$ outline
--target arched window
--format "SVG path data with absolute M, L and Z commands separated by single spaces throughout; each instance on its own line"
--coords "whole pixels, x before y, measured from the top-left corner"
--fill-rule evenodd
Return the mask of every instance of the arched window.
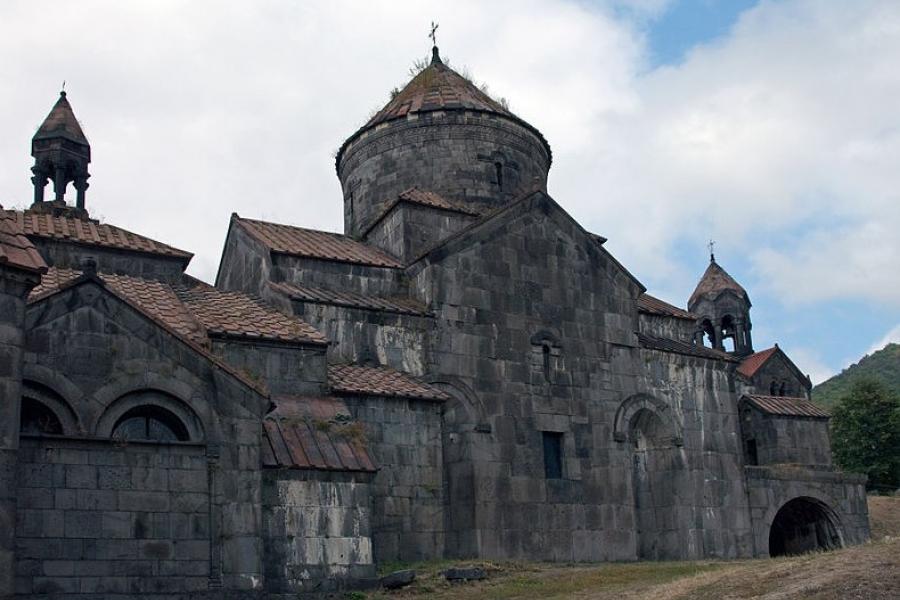
M 784 397 L 786 394 L 786 382 L 782 382 L 779 389 L 779 394 L 777 395 Z
M 27 434 L 42 434 L 63 435 L 63 430 L 62 423 L 55 413 L 44 404 L 31 398 L 26 397 L 22 400 L 20 424 L 20 432 Z
M 165 409 L 157 406 L 145 405 L 133 408 L 120 417 L 113 428 L 111 438 L 124 440 L 165 442 L 184 441 L 189 441 L 190 437 L 186 428 L 177 416 Z
M 546 380 L 550 382 L 551 366 L 551 348 L 549 342 L 545 342 L 542 344 L 543 362 L 543 373 Z
M 774 380 L 770 383 L 769 394 L 771 396 L 776 396 L 777 394 L 777 390 L 776 383 Z
M 495 162 L 494 165 L 496 178 L 496 182 L 498 187 L 502 192 L 503 188 L 503 165 L 499 162 Z

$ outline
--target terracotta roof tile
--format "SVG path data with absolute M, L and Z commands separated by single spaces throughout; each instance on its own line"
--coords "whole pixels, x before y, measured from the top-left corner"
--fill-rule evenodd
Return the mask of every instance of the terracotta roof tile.
M 449 396 L 442 391 L 427 384 L 409 375 L 387 367 L 375 367 L 352 365 L 329 365 L 328 380 L 330 385 L 335 392 L 342 393 L 409 398 L 440 401 L 448 400 Z
M 294 284 L 269 282 L 269 287 L 286 295 L 291 299 L 295 300 L 365 309 L 414 315 L 426 315 L 427 312 L 424 305 L 412 299 L 402 297 L 388 298 L 346 291 L 331 290 L 325 288 Z
M 737 362 L 737 359 L 724 352 L 703 346 L 699 346 L 685 342 L 652 336 L 644 333 L 638 333 L 639 344 L 644 348 L 693 356 L 715 360 L 723 360 L 731 362 Z
M 760 410 L 768 414 L 774 415 L 804 417 L 821 418 L 829 418 L 830 414 L 819 407 L 808 399 L 801 397 L 783 397 L 760 395 L 745 395 L 744 398 Z
M 661 300 L 649 294 L 645 293 L 639 296 L 637 304 L 639 311 L 656 315 L 673 317 L 693 321 L 697 319 L 696 315 Z
M 25 235 L 23 229 L 11 215 L 9 211 L 0 211 L 0 265 L 8 266 L 37 273 L 46 273 L 48 268 L 42 257 L 32 243 Z
M 391 204 L 391 206 L 402 201 L 429 207 L 458 212 L 474 216 L 482 214 L 471 207 L 463 206 L 449 200 L 434 192 L 422 190 L 416 187 L 413 187 L 400 193 L 396 201 Z
M 399 261 L 382 250 L 341 234 L 243 218 L 233 214 L 233 220 L 240 225 L 251 235 L 273 252 L 296 256 L 313 258 L 381 267 L 398 268 L 402 266 Z
M 210 334 L 216 335 L 255 338 L 288 342 L 323 344 L 327 343 L 326 338 L 313 327 L 297 317 L 288 316 L 264 305 L 262 301 L 239 292 L 225 292 L 192 278 L 186 278 L 184 284 L 175 286 L 175 292 L 180 300 Z
M 752 378 L 756 373 L 779 348 L 777 345 L 771 348 L 751 354 L 743 359 L 736 371 L 747 378 Z
M 194 255 L 159 242 L 111 225 L 101 224 L 93 220 L 68 217 L 30 211 L 5 211 L 7 215 L 15 220 L 18 226 L 28 236 L 76 243 L 183 259 L 186 263 Z
M 324 470 L 375 472 L 376 468 L 370 453 L 362 424 L 353 420 L 344 402 L 335 398 L 311 398 L 287 396 L 273 398 L 276 405 L 275 410 L 267 416 L 264 422 L 264 437 L 262 447 L 263 466 L 270 468 L 319 469 Z
M 720 266 L 713 260 L 712 260 L 700 280 L 689 300 L 688 305 L 690 307 L 703 296 L 714 297 L 726 290 L 730 290 L 735 292 L 742 297 L 749 300 L 746 290 L 739 284 Z

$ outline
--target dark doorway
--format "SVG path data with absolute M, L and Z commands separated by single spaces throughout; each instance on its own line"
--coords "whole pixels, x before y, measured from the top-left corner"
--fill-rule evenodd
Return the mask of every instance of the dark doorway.
M 812 498 L 797 498 L 785 504 L 777 513 L 770 529 L 769 544 L 769 552 L 771 557 L 801 554 L 819 550 L 829 550 L 841 547 L 841 541 L 832 512 L 826 505 Z

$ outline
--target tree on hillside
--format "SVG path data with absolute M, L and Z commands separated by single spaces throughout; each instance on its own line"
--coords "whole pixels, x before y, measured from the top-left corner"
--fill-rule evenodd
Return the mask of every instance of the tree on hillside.
M 882 383 L 873 379 L 865 378 L 855 381 L 849 392 L 840 399 L 833 412 L 832 425 L 832 443 L 835 461 L 843 469 L 868 475 L 867 489 L 884 491 L 900 488 L 900 398 Z

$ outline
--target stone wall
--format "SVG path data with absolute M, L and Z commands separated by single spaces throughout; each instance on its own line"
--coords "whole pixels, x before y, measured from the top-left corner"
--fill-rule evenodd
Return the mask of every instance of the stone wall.
M 272 281 L 294 283 L 339 290 L 346 290 L 359 293 L 380 296 L 403 295 L 406 291 L 406 283 L 401 269 L 370 266 L 366 265 L 276 254 L 274 258 Z
M 367 445 L 374 458 L 378 471 L 371 484 L 372 511 L 371 530 L 375 561 L 379 562 L 432 560 L 444 556 L 444 507 L 442 471 L 441 403 L 372 396 L 346 396 L 345 401 L 354 418 L 365 425 Z
M 796 368 L 783 357 L 779 350 L 754 374 L 749 386 L 744 388 L 744 393 L 771 395 L 779 395 L 810 398 L 811 383 L 807 377 L 798 372 Z M 780 393 L 784 385 L 784 394 Z
M 266 297 L 268 290 L 268 283 L 271 279 L 272 259 L 269 251 L 239 225 L 232 221 L 229 228 L 218 270 L 215 285 L 220 289 L 228 291 L 241 291 L 248 294 L 261 297 Z
M 825 466 L 832 465 L 829 425 L 829 419 L 782 416 L 765 414 L 754 407 L 747 405 L 741 411 L 741 430 L 746 453 L 748 450 L 748 442 L 755 441 L 757 465 L 763 465 L 786 463 Z
M 154 254 L 126 251 L 92 245 L 79 245 L 34 237 L 33 241 L 48 265 L 63 268 L 83 270 L 85 261 L 92 258 L 98 271 L 112 273 L 123 273 L 139 277 L 172 281 L 179 280 L 189 259 L 168 257 Z
M 370 475 L 316 471 L 271 470 L 264 473 L 263 481 L 265 569 L 267 591 L 273 593 L 332 592 L 373 580 L 375 576 L 370 523 L 371 516 Z
M 20 501 L 17 516 L 17 565 L 16 588 L 19 594 L 83 594 L 87 596 L 125 594 L 178 593 L 207 590 L 210 583 L 210 484 L 205 444 L 158 444 L 36 438 L 23 438 L 19 466 Z
M 476 217 L 470 215 L 404 202 L 399 202 L 365 234 L 364 240 L 394 255 L 404 263 L 410 262 L 431 247 L 475 221 Z
M 323 394 L 327 385 L 327 370 L 326 349 L 324 345 L 298 345 L 258 340 L 247 340 L 232 338 L 216 338 L 213 343 L 213 351 L 254 380 L 264 383 L 271 394 L 276 395 L 283 394 L 317 396 Z
M 695 322 L 690 320 L 643 313 L 639 313 L 639 326 L 641 332 L 647 334 L 657 337 L 692 343 L 697 326 Z
M 413 186 L 438 193 L 450 199 L 485 208 L 496 208 L 534 187 L 545 189 L 550 162 L 549 150 L 533 129 L 506 117 L 473 111 L 438 111 L 411 115 L 361 132 L 344 147 L 338 158 L 337 168 L 344 195 L 345 232 L 356 237 L 361 235 L 399 194 Z M 502 182 L 497 179 L 497 163 L 500 167 Z

